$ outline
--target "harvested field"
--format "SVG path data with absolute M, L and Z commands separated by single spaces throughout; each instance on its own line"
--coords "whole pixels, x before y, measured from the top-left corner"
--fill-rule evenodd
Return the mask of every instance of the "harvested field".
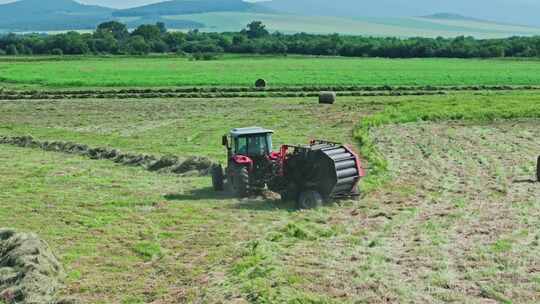
M 285 228 L 276 228 L 258 241 L 258 249 L 249 252 L 237 265 L 242 265 L 259 256 L 265 257 L 257 263 L 260 272 L 268 271 L 259 284 L 242 286 L 252 292 L 264 294 L 266 298 L 281 299 L 294 298 L 295 290 L 302 290 L 314 301 L 342 303 L 431 303 L 448 302 L 471 303 L 538 303 L 540 299 L 540 261 L 537 254 L 540 244 L 540 189 L 538 184 L 530 181 L 534 177 L 535 159 L 540 147 L 538 120 L 489 124 L 428 123 L 385 126 L 372 131 L 378 147 L 388 159 L 393 178 L 385 187 L 369 194 L 359 204 L 328 210 L 318 221 L 306 216 Z M 289 278 L 297 278 L 294 288 L 287 286 Z M 254 266 L 245 270 L 245 275 L 256 270 Z M 263 287 L 274 286 L 271 290 Z
M 391 272 L 376 274 L 380 278 L 395 277 L 394 284 L 386 284 L 394 299 L 399 299 L 399 290 L 416 290 L 407 297 L 416 302 L 453 301 L 471 303 L 500 302 L 535 303 L 540 301 L 540 263 L 536 253 L 539 248 L 540 233 L 538 229 L 540 222 L 540 187 L 534 180 L 535 159 L 540 150 L 539 120 L 526 121 L 498 122 L 489 124 L 428 123 L 385 126 L 374 131 L 373 136 L 379 149 L 384 152 L 394 179 L 388 188 L 373 194 L 371 200 L 380 206 L 375 210 L 370 210 L 369 215 L 380 214 L 372 223 L 386 226 L 387 230 L 382 233 L 374 233 L 370 221 L 364 222 L 367 233 L 366 237 L 378 243 L 371 252 L 358 252 L 358 259 L 377 253 L 392 252 L 392 257 L 380 265 Z
M 332 106 L 318 105 L 317 99 L 290 98 L 280 99 L 268 99 L 250 98 L 241 100 L 219 99 L 174 99 L 122 100 L 110 99 L 60 100 L 56 101 L 42 100 L 34 100 L 25 102 L 7 101 L 0 104 L 0 108 L 5 115 L 0 115 L 0 136 L 25 136 L 30 135 L 43 141 L 62 140 L 90 146 L 121 150 L 127 153 L 140 154 L 144 153 L 159 157 L 167 155 L 176 155 L 208 157 L 213 160 L 223 160 L 224 153 L 220 137 L 229 130 L 240 125 L 261 125 L 276 130 L 280 134 L 276 139 L 276 145 L 284 143 L 307 142 L 312 138 L 322 137 L 337 141 L 352 141 L 352 129 L 362 115 L 371 113 L 383 107 L 379 104 L 371 104 L 371 99 L 341 98 L 339 104 Z M 297 118 L 293 121 L 289 121 L 292 116 Z
M 318 210 L 299 211 L 271 196 L 237 199 L 212 191 L 210 178 L 194 175 L 157 174 L 129 166 L 116 166 L 109 160 L 90 160 L 85 155 L 57 153 L 48 150 L 22 148 L 17 145 L 0 145 L 0 222 L 5 226 L 38 233 L 48 242 L 67 272 L 65 293 L 85 303 L 411 303 L 458 302 L 463 303 L 540 302 L 539 245 L 540 188 L 534 180 L 539 144 L 540 95 L 533 91 L 475 92 L 429 96 L 340 97 L 335 106 L 321 105 L 313 98 L 177 99 L 96 99 L 7 101 L 0 103 L 0 136 L 11 138 L 31 135 L 43 141 L 61 140 L 111 150 L 116 147 L 129 154 L 174 155 L 195 155 L 223 162 L 224 152 L 220 137 L 232 127 L 258 125 L 276 130 L 275 144 L 307 142 L 310 138 L 322 138 L 341 142 L 366 144 L 370 177 L 361 185 L 369 190 L 360 200 L 346 200 Z M 374 154 L 384 157 L 384 162 L 375 162 Z

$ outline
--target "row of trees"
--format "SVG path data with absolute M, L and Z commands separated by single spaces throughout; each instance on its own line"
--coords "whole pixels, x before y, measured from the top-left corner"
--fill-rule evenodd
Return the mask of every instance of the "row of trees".
M 93 33 L 85 33 L 71 32 L 53 35 L 30 34 L 24 35 L 9 34 L 0 37 L 0 55 L 67 54 L 121 54 L 142 55 L 150 53 L 181 53 L 204 54 L 225 53 L 333 55 L 359 57 L 419 58 L 434 57 L 469 58 L 508 57 L 531 57 L 540 56 L 540 37 L 514 37 L 502 39 L 487 39 L 481 40 L 470 37 L 444 38 L 385 38 L 356 36 L 300 34 L 286 35 L 279 33 L 269 33 L 261 22 L 252 22 L 244 30 L 234 33 L 204 33 L 194 30 L 186 33 L 168 31 L 163 23 L 152 25 L 141 25 L 130 33 L 124 24 L 114 21 L 110 21 L 99 25 Z

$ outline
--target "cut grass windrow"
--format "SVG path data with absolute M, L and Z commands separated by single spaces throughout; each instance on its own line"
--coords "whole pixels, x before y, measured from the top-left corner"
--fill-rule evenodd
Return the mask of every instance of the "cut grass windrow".
M 235 93 L 221 92 L 219 93 L 155 93 L 123 94 L 114 93 L 72 94 L 32 94 L 2 95 L 0 92 L 0 100 L 53 100 L 76 99 L 142 99 L 159 98 L 163 99 L 168 98 L 202 98 L 206 99 L 229 98 L 290 98 L 313 97 L 318 97 L 320 93 L 310 92 L 271 92 Z M 339 92 L 337 95 L 341 97 L 364 97 L 387 96 L 408 96 L 443 95 L 447 92 L 439 91 L 381 91 L 379 92 Z
M 184 175 L 189 174 L 204 175 L 208 174 L 213 164 L 208 158 L 200 157 L 196 157 L 180 158 L 176 156 L 164 156 L 160 158 L 152 155 L 124 153 L 116 149 L 100 148 L 92 148 L 85 145 L 70 142 L 56 141 L 39 141 L 30 136 L 18 136 L 10 137 L 0 136 L 0 144 L 8 144 L 20 147 L 35 148 L 39 148 L 48 151 L 60 152 L 85 156 L 95 160 L 104 159 L 111 160 L 119 164 L 130 166 L 138 166 L 150 171 L 167 172 Z
M 540 86 L 526 85 L 482 85 L 460 86 L 392 86 L 388 85 L 374 86 L 353 85 L 351 86 L 273 86 L 264 88 L 250 87 L 229 87 L 215 86 L 193 87 L 150 88 L 134 88 L 114 89 L 94 88 L 74 90 L 53 90 L 49 89 L 37 90 L 20 90 L 4 89 L 0 88 L 0 96 L 17 96 L 28 95 L 33 96 L 37 95 L 41 96 L 48 95 L 60 96 L 81 95 L 126 95 L 149 94 L 159 94 L 167 96 L 166 94 L 192 94 L 196 93 L 201 94 L 222 93 L 235 93 L 239 94 L 244 93 L 296 93 L 300 94 L 311 93 L 317 93 L 323 91 L 348 92 L 356 93 L 365 92 L 385 92 L 389 91 L 404 92 L 402 93 L 411 91 L 415 92 L 456 91 L 487 91 L 540 90 Z

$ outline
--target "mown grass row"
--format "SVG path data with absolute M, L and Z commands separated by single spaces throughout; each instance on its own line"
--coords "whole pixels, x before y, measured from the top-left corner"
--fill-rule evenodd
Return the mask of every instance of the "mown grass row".
M 2 95 L 0 92 L 0 100 L 51 100 L 74 99 L 137 99 L 160 98 L 202 98 L 206 99 L 221 98 L 283 98 L 306 97 L 318 97 L 320 92 L 272 92 L 234 93 L 220 92 L 218 93 L 161 93 L 117 94 L 107 93 L 101 94 L 36 94 L 28 95 L 24 94 L 12 95 Z M 443 91 L 380 91 L 378 92 L 338 92 L 337 95 L 341 97 L 359 97 L 382 96 L 414 96 L 437 95 L 443 95 L 447 93 Z
M 452 121 L 493 122 L 497 120 L 519 119 L 523 118 L 530 119 L 540 118 L 540 96 L 532 95 L 527 98 L 511 99 L 493 99 L 488 96 L 467 96 L 466 100 L 462 95 L 448 100 L 426 101 L 411 101 L 399 103 L 389 104 L 381 112 L 363 119 L 354 131 L 354 136 L 361 148 L 361 154 L 366 160 L 369 167 L 369 174 L 363 183 L 364 191 L 369 191 L 378 188 L 388 180 L 389 176 L 387 161 L 382 154 L 376 147 L 376 139 L 370 135 L 372 129 L 386 125 L 433 121 Z
M 261 88 L 251 87 L 188 87 L 166 88 L 155 89 L 149 88 L 104 89 L 66 90 L 16 90 L 0 89 L 1 96 L 19 95 L 62 95 L 66 96 L 73 95 L 84 95 L 99 94 L 103 95 L 136 94 L 166 94 L 197 93 L 201 94 L 206 93 L 290 93 L 294 92 L 299 93 L 307 93 L 324 91 L 347 92 L 369 92 L 392 91 L 404 92 L 409 91 L 479 91 L 487 90 L 496 91 L 527 90 L 540 90 L 540 86 L 525 85 L 523 86 L 498 85 L 456 86 L 398 86 L 383 85 L 379 86 L 285 86 Z
M 123 165 L 130 166 L 138 166 L 150 171 L 171 172 L 177 174 L 185 174 L 190 172 L 192 174 L 208 175 L 211 168 L 215 165 L 210 159 L 203 157 L 190 156 L 186 157 L 180 157 L 172 155 L 168 155 L 161 157 L 145 154 L 140 154 L 124 153 L 116 149 L 112 149 L 101 147 L 93 148 L 83 144 L 61 141 L 39 141 L 30 136 L 14 136 L 12 137 L 0 136 L 0 144 L 8 144 L 21 147 L 32 148 L 39 148 L 44 150 L 84 156 L 96 160 L 110 160 Z

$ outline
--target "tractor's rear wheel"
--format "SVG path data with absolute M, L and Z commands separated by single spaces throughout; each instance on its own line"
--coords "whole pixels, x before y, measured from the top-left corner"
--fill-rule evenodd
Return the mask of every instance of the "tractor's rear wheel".
M 281 200 L 285 202 L 290 201 L 298 201 L 299 196 L 298 191 L 295 185 L 290 185 L 286 187 L 286 189 L 281 192 Z
M 223 169 L 221 165 L 217 165 L 213 167 L 212 168 L 211 172 L 212 176 L 212 181 L 213 187 L 215 191 L 223 191 L 224 189 L 224 176 Z
M 249 193 L 249 172 L 247 167 L 243 166 L 237 166 L 234 170 L 234 174 L 232 183 L 233 189 L 236 195 L 240 197 L 246 197 Z
M 301 209 L 315 209 L 323 206 L 323 202 L 324 202 L 323 198 L 319 192 L 309 190 L 311 191 L 305 191 L 301 193 L 298 199 L 298 208 Z

